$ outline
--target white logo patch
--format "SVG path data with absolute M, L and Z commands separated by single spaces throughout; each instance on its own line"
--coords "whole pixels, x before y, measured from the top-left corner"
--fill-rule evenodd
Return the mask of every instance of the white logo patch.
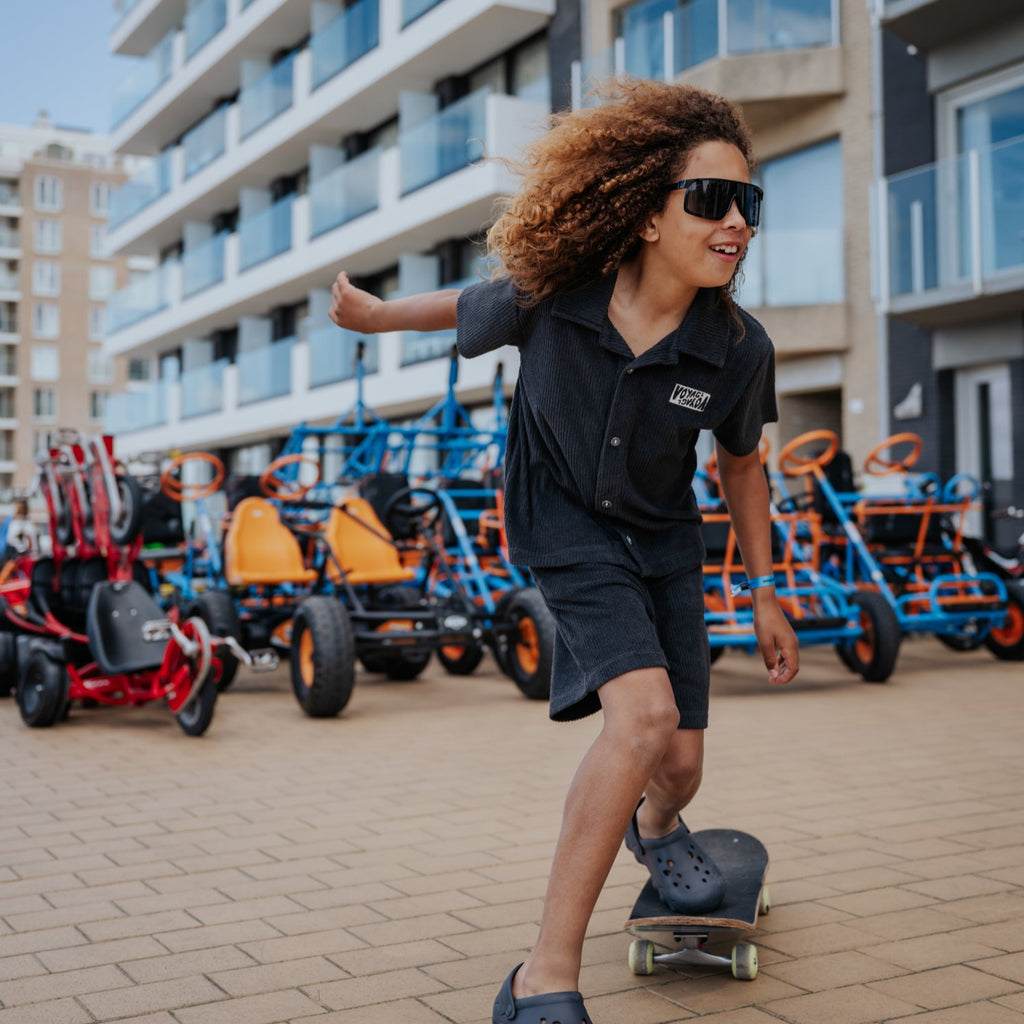
M 697 389 L 680 384 L 675 384 L 669 402 L 693 411 L 701 412 L 705 410 L 710 399 L 710 394 Z

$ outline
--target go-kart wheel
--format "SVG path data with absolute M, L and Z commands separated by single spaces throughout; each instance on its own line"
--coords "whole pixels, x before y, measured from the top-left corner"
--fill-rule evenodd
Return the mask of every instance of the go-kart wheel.
M 756 947 L 750 944 L 742 943 L 733 947 L 731 957 L 732 963 L 731 967 L 733 977 L 739 980 L 753 980 L 757 977 L 758 969 L 758 959 Z
M 484 649 L 480 644 L 470 643 L 463 645 L 456 645 L 452 644 L 442 645 L 437 648 L 438 659 L 449 673 L 455 675 L 471 675 L 479 665 L 484 655 Z
M 232 637 L 241 642 L 242 630 L 241 623 L 233 600 L 227 591 L 211 590 L 202 594 L 187 607 L 185 618 L 196 617 L 202 619 L 211 634 L 220 638 Z M 238 660 L 225 645 L 220 645 L 216 654 L 221 663 L 221 677 L 217 685 L 218 690 L 223 691 L 229 688 L 235 678 L 238 668 Z
M 895 667 L 902 636 L 899 620 L 889 603 L 881 594 L 869 591 L 858 591 L 850 596 L 851 603 L 858 605 L 860 609 L 859 617 L 862 633 L 860 637 L 836 647 L 839 657 L 850 670 L 859 674 L 866 682 L 881 683 L 887 681 Z
M 969 652 L 980 648 L 985 641 L 984 636 L 971 634 L 936 634 L 936 638 L 946 647 L 957 652 Z
M 198 692 L 175 716 L 180 728 L 189 736 L 199 736 L 205 733 L 211 723 L 214 713 L 218 692 L 218 688 L 212 678 L 208 677 L 200 683 Z
M 628 956 L 628 965 L 631 972 L 638 976 L 651 976 L 654 972 L 655 944 L 649 940 L 643 939 L 634 939 L 630 944 Z
M 1006 581 L 1006 587 L 1008 603 L 1006 617 L 1000 625 L 991 629 L 984 641 L 987 648 L 998 660 L 1013 661 L 1024 661 L 1024 586 L 1014 581 Z
M 113 543 L 123 547 L 131 544 L 137 536 L 142 523 L 143 503 L 141 488 L 137 480 L 130 476 L 120 474 L 115 477 L 122 513 L 115 519 L 112 515 L 109 525 L 110 538 Z
M 15 633 L 3 629 L 0 633 L 0 697 L 6 697 L 16 690 L 18 680 L 16 642 Z
M 526 697 L 537 700 L 549 699 L 552 664 L 556 630 L 554 620 L 540 592 L 534 586 L 510 590 L 500 601 L 495 614 L 495 623 L 499 631 L 497 645 L 503 651 L 498 657 L 499 663 Z
M 293 691 L 304 712 L 311 717 L 331 717 L 337 715 L 348 703 L 354 686 L 355 643 L 350 619 L 343 605 L 335 598 L 318 595 L 308 598 L 300 604 L 293 619 L 290 668 Z
M 430 660 L 431 650 L 413 650 L 405 651 L 399 647 L 383 655 L 384 661 L 383 672 L 390 681 L 411 681 L 417 679 L 426 667 Z
M 22 671 L 17 692 L 17 700 L 22 718 L 29 727 L 42 728 L 51 726 L 59 719 L 68 701 L 69 684 L 65 666 L 39 649 L 31 654 Z

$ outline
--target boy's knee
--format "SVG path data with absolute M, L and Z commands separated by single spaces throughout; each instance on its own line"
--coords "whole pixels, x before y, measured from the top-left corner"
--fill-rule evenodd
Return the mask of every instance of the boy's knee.
M 621 723 L 624 732 L 629 736 L 631 744 L 657 763 L 663 758 L 677 732 L 679 723 L 679 711 L 674 703 L 659 703 L 634 708 L 627 722 Z

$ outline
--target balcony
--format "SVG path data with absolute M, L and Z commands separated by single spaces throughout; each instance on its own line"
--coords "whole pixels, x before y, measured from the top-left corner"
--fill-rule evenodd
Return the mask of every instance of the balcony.
M 295 338 L 287 338 L 238 355 L 236 363 L 238 380 L 238 402 L 239 406 L 263 401 L 289 394 L 292 387 L 292 350 Z
M 21 296 L 20 287 L 20 279 L 18 274 L 0 271 L 0 302 L 18 302 Z
M 145 386 L 121 393 L 109 395 L 106 403 L 104 428 L 107 433 L 118 435 L 165 426 L 168 421 L 168 396 L 169 382 L 162 380 Z
M 227 104 L 218 107 L 208 116 L 183 136 L 181 145 L 184 159 L 184 180 L 192 177 L 224 154 L 226 147 L 227 129 Z
M 185 49 L 185 59 L 190 60 L 215 36 L 226 27 L 227 19 L 227 7 L 226 0 L 202 0 L 188 11 L 184 19 Z
M 20 259 L 21 255 L 21 249 L 20 232 L 16 229 L 6 229 L 0 226 L 0 259 L 6 260 L 10 259 L 13 260 Z
M 0 217 L 19 217 L 22 211 L 20 197 L 17 188 L 6 185 L 0 185 Z
M 437 6 L 443 0 L 402 0 L 402 23 L 403 27 L 407 26 L 431 9 Z
M 311 213 L 311 238 L 315 238 L 378 208 L 380 201 L 380 173 L 381 149 L 374 148 L 346 163 L 341 164 L 321 177 L 311 179 L 309 189 Z
M 6 310 L 0 307 L 0 335 L 18 335 L 18 321 L 14 309 Z
M 156 153 L 173 146 L 171 192 L 111 232 L 111 250 L 156 251 L 173 243 L 183 221 L 202 221 L 235 202 L 241 189 L 260 186 L 303 165 L 311 147 L 384 121 L 395 114 L 396 96 L 466 65 L 467 56 L 481 61 L 545 27 L 554 11 L 554 0 L 447 0 L 404 31 L 396 19 L 379 24 L 379 41 L 373 48 L 370 28 L 377 16 L 370 0 L 365 0 L 314 31 L 308 46 L 294 55 L 291 104 L 286 116 L 273 118 L 255 131 L 242 126 L 241 99 L 227 106 L 224 149 L 197 174 L 195 159 L 183 160 L 176 141 L 209 111 L 212 98 L 231 96 L 240 89 L 242 61 L 268 55 L 277 42 L 299 38 L 303 28 L 296 21 L 298 6 L 286 4 L 266 12 L 264 4 L 255 4 L 190 62 L 184 63 L 184 45 L 175 45 L 175 70 L 169 85 L 145 102 L 112 136 L 115 150 Z M 357 59 L 365 46 L 372 60 Z
M 293 102 L 293 81 L 294 53 L 272 67 L 256 81 L 242 90 L 239 98 L 240 110 L 240 137 L 243 141 L 254 132 L 291 107 Z
M 108 230 L 115 229 L 165 194 L 170 190 L 172 169 L 171 164 L 172 151 L 167 151 L 152 160 L 144 170 L 135 175 L 114 192 L 111 197 L 108 224 Z
M 107 328 L 110 333 L 120 331 L 166 308 L 169 304 L 172 293 L 177 291 L 180 286 L 181 266 L 175 261 L 168 261 L 152 272 L 134 280 L 111 297 L 107 305 Z
M 845 302 L 844 233 L 838 228 L 816 229 L 767 229 L 760 231 L 749 247 L 743 266 L 741 286 L 736 299 L 743 308 L 782 307 L 835 304 Z
M 224 372 L 228 364 L 227 359 L 221 359 L 204 366 L 182 372 L 180 382 L 180 407 L 182 419 L 213 414 L 223 410 Z
M 1024 294 L 1024 136 L 991 147 L 973 150 L 956 158 L 940 161 L 883 180 L 878 188 L 881 238 L 881 306 L 885 312 L 931 327 L 1020 310 Z
M 840 47 L 838 0 L 690 0 L 683 7 L 631 24 L 608 50 L 596 53 L 572 64 L 572 106 L 576 108 L 593 101 L 586 95 L 595 81 L 614 74 L 674 82 L 685 71 L 687 83 L 703 86 L 744 104 L 745 111 L 775 104 L 780 100 L 807 101 L 840 94 L 844 90 Z
M 409 193 L 475 162 L 483 156 L 483 139 L 486 133 L 486 105 L 489 89 L 481 89 L 446 108 L 434 116 L 414 126 L 400 130 L 399 139 L 402 167 L 401 185 L 403 194 Z
M 240 248 L 240 270 L 244 271 L 291 249 L 292 243 L 293 196 L 289 195 L 239 223 L 238 228 Z
M 1014 15 L 1019 15 L 1021 8 L 1019 0 L 973 0 L 968 5 L 961 0 L 875 0 L 876 10 L 883 26 L 904 41 L 926 52 L 975 34 Z
M 358 343 L 364 343 L 363 363 L 365 373 L 377 373 L 379 368 L 379 343 L 376 337 L 363 337 L 351 331 L 340 329 L 331 323 L 311 331 L 308 342 L 310 358 L 308 383 L 310 388 L 318 388 L 327 385 L 354 379 L 357 371 L 356 356 Z
M 173 49 L 175 33 L 172 29 L 147 56 L 138 60 L 130 73 L 115 89 L 112 116 L 112 127 L 115 129 L 123 122 L 165 83 L 171 77 L 173 65 Z
M 182 298 L 186 299 L 223 281 L 225 269 L 224 253 L 226 233 L 221 233 L 192 248 L 186 249 L 181 259 L 182 273 Z
M 115 0 L 113 24 L 109 40 L 109 49 L 112 53 L 127 56 L 144 56 L 152 51 L 153 47 L 169 32 L 180 27 L 186 11 L 186 0 Z

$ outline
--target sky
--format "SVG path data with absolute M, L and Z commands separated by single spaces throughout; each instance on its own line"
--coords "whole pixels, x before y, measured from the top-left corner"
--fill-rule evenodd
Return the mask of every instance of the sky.
M 3 43 L 3 56 L 0 60 L 0 123 L 32 125 L 41 109 L 46 109 L 53 124 L 64 127 L 89 129 L 104 134 L 110 132 L 112 101 L 115 87 L 132 69 L 132 59 L 112 56 L 107 47 L 113 24 L 112 0 L 0 0 L 0 37 Z

